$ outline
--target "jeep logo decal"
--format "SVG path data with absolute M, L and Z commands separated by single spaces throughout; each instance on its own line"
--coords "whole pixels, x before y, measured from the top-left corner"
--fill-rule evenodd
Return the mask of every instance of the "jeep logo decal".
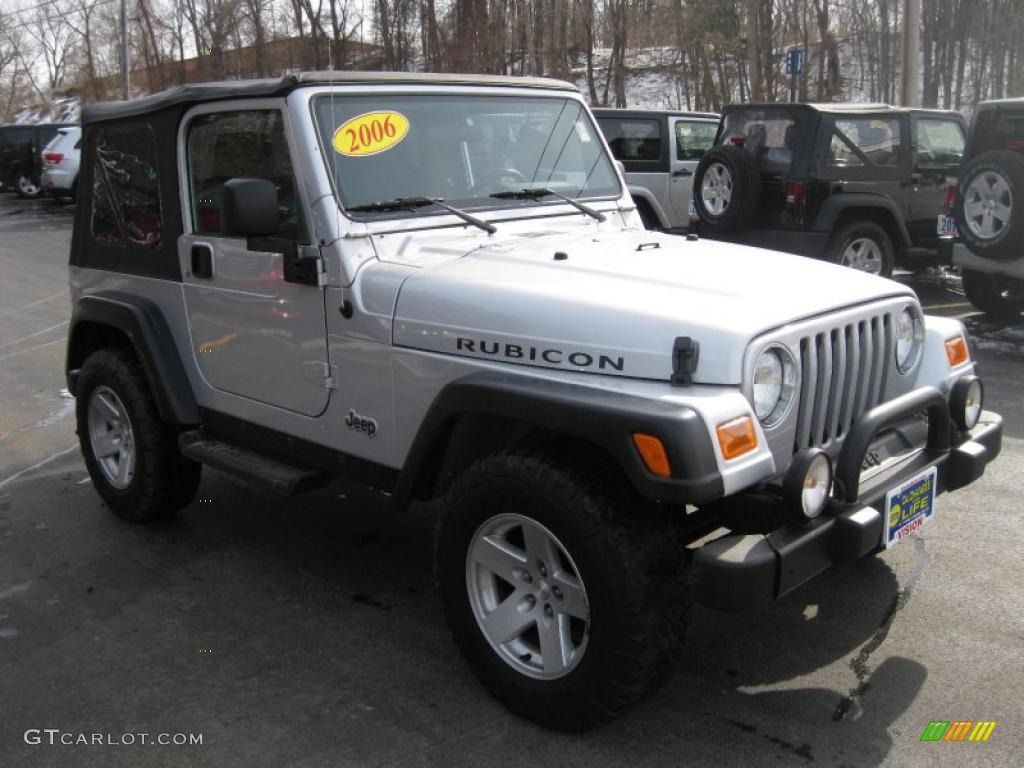
M 354 410 L 350 410 L 344 423 L 348 428 L 365 434 L 371 438 L 375 437 L 377 430 L 377 423 L 375 419 L 361 416 L 357 414 Z
M 578 351 L 567 352 L 556 348 L 539 349 L 532 346 L 523 346 L 509 343 L 489 342 L 483 339 L 477 340 L 457 336 L 456 343 L 457 350 L 476 354 L 503 358 L 513 361 L 524 361 L 541 362 L 553 365 L 568 365 L 579 368 L 589 368 L 596 367 L 601 370 L 610 369 L 621 372 L 624 367 L 624 358 L 620 356 L 613 357 L 603 354 L 594 355 L 588 352 Z

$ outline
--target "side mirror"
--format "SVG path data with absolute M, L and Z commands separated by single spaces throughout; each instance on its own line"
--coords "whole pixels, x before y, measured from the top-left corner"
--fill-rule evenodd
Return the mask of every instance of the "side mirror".
M 223 233 L 227 235 L 250 237 L 267 237 L 278 233 L 280 218 L 276 186 L 267 179 L 234 178 L 224 182 L 221 217 Z

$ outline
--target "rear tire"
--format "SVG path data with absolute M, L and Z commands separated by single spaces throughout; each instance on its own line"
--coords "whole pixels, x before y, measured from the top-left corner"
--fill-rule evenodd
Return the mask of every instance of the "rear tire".
M 617 479 L 615 471 L 600 471 L 583 462 L 530 451 L 508 451 L 480 459 L 457 478 L 444 499 L 435 537 L 435 563 L 438 586 L 450 629 L 463 656 L 486 688 L 516 714 L 550 728 L 579 731 L 605 722 L 639 703 L 664 681 L 686 628 L 691 599 L 685 576 L 685 548 L 666 512 L 638 499 L 624 480 Z M 499 617 L 504 607 L 512 624 L 484 629 L 491 616 Z M 503 555 L 485 567 L 484 553 Z M 566 649 L 553 656 L 546 652 L 552 648 Z M 557 632 L 557 642 L 541 632 Z M 564 595 L 554 593 L 560 584 Z
M 891 277 L 894 266 L 894 249 L 890 236 L 882 226 L 872 221 L 853 221 L 832 234 L 829 246 L 829 258 L 833 263 L 884 277 Z
M 955 212 L 960 239 L 975 255 L 996 260 L 1009 260 L 1024 256 L 1024 157 L 1012 151 L 990 151 L 981 154 L 969 162 L 960 176 Z
M 1024 309 L 1024 281 L 1004 276 L 972 270 L 964 270 L 962 282 L 965 293 L 971 304 L 979 310 L 995 318 L 1006 320 L 1016 319 Z
M 19 171 L 15 183 L 15 190 L 19 197 L 26 199 L 36 199 L 42 195 L 42 189 L 40 185 L 32 180 L 31 177 L 23 175 Z
M 177 447 L 178 429 L 161 421 L 142 369 L 135 357 L 127 349 L 102 349 L 91 354 L 82 366 L 78 381 L 76 406 L 77 428 L 81 450 L 94 487 L 110 509 L 125 520 L 141 523 L 165 517 L 191 502 L 198 488 L 201 476 L 201 465 L 182 456 Z
M 750 226 L 756 214 L 760 198 L 760 175 L 756 160 L 742 147 L 727 144 L 714 147 L 705 154 L 698 165 L 693 182 L 693 200 L 703 230 L 712 234 L 739 231 Z

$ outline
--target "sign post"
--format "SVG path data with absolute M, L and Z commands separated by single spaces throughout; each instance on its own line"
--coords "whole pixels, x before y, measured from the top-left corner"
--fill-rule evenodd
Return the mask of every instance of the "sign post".
M 786 53 L 786 72 L 790 77 L 790 102 L 796 102 L 797 80 L 798 76 L 802 73 L 804 65 L 806 51 L 802 48 L 791 48 Z

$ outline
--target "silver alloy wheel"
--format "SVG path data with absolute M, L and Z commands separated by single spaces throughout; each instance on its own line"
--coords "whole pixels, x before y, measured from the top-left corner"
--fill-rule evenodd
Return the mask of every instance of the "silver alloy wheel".
M 129 486 L 134 476 L 136 464 L 136 451 L 133 431 L 126 409 L 117 394 L 107 386 L 101 385 L 92 392 L 88 407 L 87 426 L 92 452 L 107 482 L 115 488 L 123 490 Z
M 569 553 L 553 533 L 535 520 L 518 514 L 501 514 L 490 518 L 479 527 L 470 541 L 466 562 L 466 582 L 471 608 L 482 633 L 499 657 L 515 670 L 531 678 L 549 680 L 568 675 L 584 657 L 589 635 L 589 604 L 583 583 Z
M 36 196 L 39 192 L 39 187 L 31 181 L 30 177 L 23 176 L 19 176 L 18 181 L 18 189 L 24 194 L 28 196 Z
M 976 237 L 983 240 L 992 240 L 998 238 L 1010 223 L 1013 202 L 1011 188 L 1006 178 L 996 171 L 985 171 L 972 178 L 966 189 L 964 199 L 964 216 L 967 226 Z
M 844 249 L 839 263 L 843 266 L 877 275 L 882 273 L 883 258 L 881 248 L 877 242 L 870 238 L 856 238 L 848 243 Z
M 731 173 L 725 165 L 719 162 L 714 162 L 709 165 L 704 174 L 701 186 L 701 196 L 705 208 L 710 215 L 718 217 L 724 213 L 730 203 L 733 190 L 733 182 Z

